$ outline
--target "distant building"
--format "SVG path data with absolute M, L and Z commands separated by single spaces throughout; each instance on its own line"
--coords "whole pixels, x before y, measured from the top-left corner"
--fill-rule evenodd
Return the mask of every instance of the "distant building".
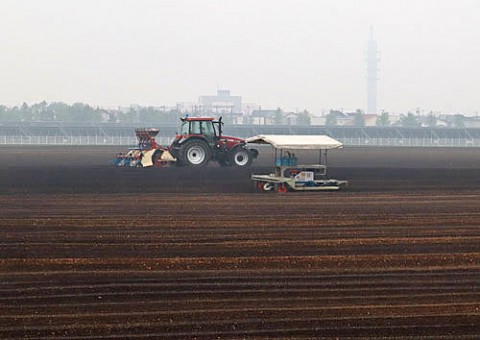
M 261 108 L 258 104 L 252 103 L 243 103 L 242 108 L 242 113 L 247 116 L 249 116 L 254 112 L 252 111 L 258 110 Z
M 283 124 L 290 125 L 297 125 L 298 118 L 298 114 L 293 112 L 288 112 L 284 114 L 283 119 Z
M 377 118 L 378 120 L 378 115 L 374 114 L 365 114 L 363 115 L 364 119 L 365 126 L 376 126 Z
M 229 113 L 242 113 L 242 96 L 232 96 L 229 90 L 218 90 L 217 95 L 211 96 L 199 96 L 199 104 L 203 113 L 206 114 L 212 114 L 217 115 Z
M 176 109 L 181 113 L 185 113 L 200 114 L 202 111 L 201 106 L 198 104 L 200 103 L 190 102 L 180 102 L 176 104 Z
M 219 118 L 219 116 L 222 116 L 222 118 L 225 123 L 237 125 L 242 124 L 246 124 L 246 117 L 242 114 L 244 113 L 223 113 L 225 114 L 220 114 L 215 118 Z
M 324 115 L 320 116 L 315 115 L 311 115 L 310 118 L 310 123 L 311 125 L 324 126 L 326 123 L 326 118 Z
M 340 112 L 336 112 L 336 121 L 338 126 L 353 126 L 355 121 L 355 117 L 356 113 L 354 112 L 348 113 Z
M 437 118 L 436 127 L 448 127 L 448 123 L 443 120 L 439 118 Z
M 401 118 L 402 118 L 402 114 L 393 112 L 395 113 L 389 113 L 389 118 L 390 126 L 399 126 Z
M 271 125 L 275 124 L 275 118 L 277 111 L 276 109 L 272 110 L 267 110 L 257 109 L 259 110 L 254 110 L 250 116 L 251 124 L 260 125 Z
M 442 121 L 448 127 L 455 127 L 476 128 L 480 128 L 480 117 L 476 116 L 472 117 L 468 116 L 465 116 L 461 114 L 443 114 L 439 116 L 438 120 Z

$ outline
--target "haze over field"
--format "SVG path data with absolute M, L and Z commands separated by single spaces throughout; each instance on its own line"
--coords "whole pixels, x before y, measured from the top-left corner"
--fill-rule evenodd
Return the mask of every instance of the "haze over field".
M 254 102 L 267 107 L 316 111 L 332 108 L 356 109 L 366 107 L 365 51 L 371 25 L 380 50 L 380 72 L 378 108 L 398 112 L 420 109 L 472 115 L 480 110 L 480 0 L 409 0 L 395 1 L 367 0 L 297 1 L 267 0 L 173 0 L 169 1 L 59 0 L 3 0 L 0 4 L 0 47 L 0 104 L 13 105 L 46 101 L 82 102 L 104 106 L 127 106 L 134 103 L 145 105 L 173 105 L 179 101 L 196 101 L 199 95 L 215 93 L 217 88 L 231 88 L 232 94 L 243 96 L 245 102 Z

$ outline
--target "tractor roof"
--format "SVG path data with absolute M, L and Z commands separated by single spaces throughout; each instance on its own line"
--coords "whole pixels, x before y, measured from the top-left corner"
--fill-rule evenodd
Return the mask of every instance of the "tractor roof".
M 246 143 L 269 144 L 278 149 L 302 149 L 311 150 L 328 149 L 339 148 L 343 146 L 341 142 L 325 135 L 259 135 L 246 139 Z
M 214 121 L 214 118 L 212 117 L 185 117 L 181 118 L 181 121 Z

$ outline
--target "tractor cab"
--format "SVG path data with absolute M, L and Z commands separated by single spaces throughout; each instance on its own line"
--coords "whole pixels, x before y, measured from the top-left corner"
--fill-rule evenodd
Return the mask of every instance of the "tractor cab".
M 214 120 L 214 118 L 192 117 L 181 118 L 182 123 L 181 128 L 180 135 L 184 136 L 187 135 L 201 135 L 211 139 L 220 138 L 221 134 L 221 118 L 217 121 Z
M 220 136 L 215 128 L 215 122 L 213 118 L 194 117 L 194 118 L 186 117 L 181 119 L 182 123 L 180 137 L 183 138 L 187 136 L 200 136 L 206 139 L 212 147 Z

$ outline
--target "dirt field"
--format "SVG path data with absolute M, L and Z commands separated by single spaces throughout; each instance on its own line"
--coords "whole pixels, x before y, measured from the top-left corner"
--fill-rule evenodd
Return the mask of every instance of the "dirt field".
M 351 181 L 349 188 L 344 192 L 269 194 L 254 193 L 249 180 L 250 171 L 222 169 L 214 166 L 195 172 L 188 169 L 119 169 L 107 165 L 112 149 L 17 149 L 0 149 L 3 161 L 0 167 L 0 338 L 195 338 L 312 338 L 477 339 L 480 332 L 480 160 L 475 150 L 365 149 L 346 149 L 331 158 L 331 176 Z M 267 172 L 271 155 L 265 152 L 251 171 Z

